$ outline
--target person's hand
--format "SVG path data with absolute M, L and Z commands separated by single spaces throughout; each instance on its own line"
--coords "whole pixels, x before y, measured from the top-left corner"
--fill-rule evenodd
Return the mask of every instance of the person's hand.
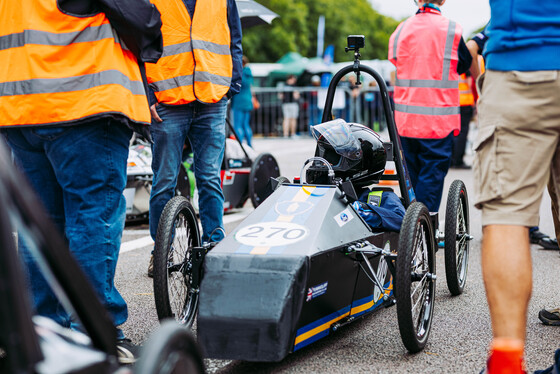
M 156 107 L 158 105 L 157 103 L 150 106 L 150 110 L 152 118 L 157 122 L 163 122 L 163 121 L 159 116 L 157 112 Z

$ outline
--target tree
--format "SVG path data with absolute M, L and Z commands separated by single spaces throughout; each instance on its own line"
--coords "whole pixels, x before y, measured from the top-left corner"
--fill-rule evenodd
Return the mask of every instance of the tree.
M 325 45 L 331 44 L 335 45 L 335 61 L 351 60 L 352 56 L 344 52 L 347 36 L 353 34 L 366 35 L 366 47 L 361 51 L 363 59 L 386 58 L 389 37 L 399 23 L 395 19 L 378 14 L 366 0 L 259 0 L 260 3 L 277 13 L 280 17 L 274 20 L 272 25 L 262 25 L 244 31 L 243 45 L 245 53 L 252 62 L 271 62 L 276 61 L 287 52 L 296 51 L 306 57 L 315 57 L 317 45 L 317 24 L 320 16 L 324 14 L 326 23 L 325 30 Z

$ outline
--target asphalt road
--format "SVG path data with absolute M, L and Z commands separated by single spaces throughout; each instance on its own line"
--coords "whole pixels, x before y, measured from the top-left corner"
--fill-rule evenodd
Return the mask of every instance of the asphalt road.
M 289 356 L 280 363 L 252 363 L 236 361 L 206 360 L 208 373 L 457 373 L 478 373 L 485 364 L 487 347 L 491 337 L 491 330 L 480 267 L 480 251 L 481 237 L 480 214 L 471 204 L 470 211 L 471 234 L 476 238 L 471 242 L 468 279 L 465 291 L 461 296 L 451 297 L 446 286 L 443 251 L 437 252 L 437 292 L 432 331 L 424 351 L 416 354 L 409 354 L 403 346 L 399 334 L 395 307 L 388 308 L 344 327 L 335 333 Z M 129 304 L 129 319 L 122 329 L 136 344 L 142 344 L 158 326 L 153 297 L 152 282 L 146 273 L 151 247 L 146 225 L 127 227 L 123 236 L 123 245 L 117 271 L 117 286 Z M 536 318 L 540 308 L 560 306 L 560 280 L 558 273 L 560 258 L 558 251 L 546 251 L 532 245 L 534 279 L 533 295 L 529 310 L 527 346 L 526 358 L 529 372 L 551 366 L 554 350 L 560 347 L 560 327 L 546 327 Z M 254 139 L 254 147 L 258 153 L 269 152 L 278 160 L 282 174 L 291 179 L 298 174 L 303 162 L 314 154 L 314 143 L 308 136 L 294 139 Z M 454 179 L 463 179 L 471 195 L 473 190 L 472 170 L 451 170 L 447 177 L 440 217 L 444 217 L 444 213 L 447 189 Z M 541 230 L 549 234 L 554 233 L 548 196 L 544 197 L 541 209 Z M 245 208 L 225 217 L 226 229 L 229 233 L 252 209 L 249 202 Z

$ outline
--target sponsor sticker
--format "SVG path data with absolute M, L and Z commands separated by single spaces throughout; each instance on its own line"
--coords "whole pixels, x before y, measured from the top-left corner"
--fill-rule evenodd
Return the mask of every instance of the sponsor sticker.
M 354 218 L 354 216 L 351 212 L 349 208 L 347 208 L 340 213 L 334 216 L 335 221 L 336 221 L 340 228 L 346 224 Z
M 320 296 L 326 293 L 328 285 L 328 281 L 313 287 L 308 288 L 307 296 L 306 298 L 306 302 L 308 302 L 315 298 Z
M 240 229 L 234 236 L 237 241 L 243 244 L 251 246 L 266 246 L 270 247 L 277 246 L 283 246 L 290 245 L 304 239 L 308 234 L 308 229 L 301 225 L 289 222 L 262 222 L 255 224 L 249 225 Z

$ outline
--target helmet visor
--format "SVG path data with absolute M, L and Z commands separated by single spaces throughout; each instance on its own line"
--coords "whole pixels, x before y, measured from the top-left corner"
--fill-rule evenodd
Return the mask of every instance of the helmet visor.
M 362 156 L 361 146 L 359 140 L 355 138 L 346 122 L 341 119 L 335 119 L 337 120 L 330 121 L 312 126 L 312 135 L 319 141 L 324 141 L 330 144 L 337 153 L 342 156 L 352 160 L 359 160 Z

